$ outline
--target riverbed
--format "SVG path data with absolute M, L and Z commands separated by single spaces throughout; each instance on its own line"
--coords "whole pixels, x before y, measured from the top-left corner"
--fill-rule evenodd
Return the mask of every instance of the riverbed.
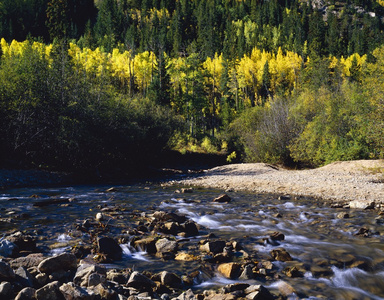
M 87 220 L 95 222 L 96 213 L 102 213 L 104 218 L 96 223 L 104 226 L 106 232 L 100 232 L 120 239 L 124 259 L 106 264 L 107 268 L 133 268 L 139 271 L 147 270 L 154 273 L 166 270 L 174 272 L 180 276 L 187 275 L 197 270 L 207 270 L 191 288 L 197 293 L 207 289 L 217 289 L 230 283 L 245 282 L 252 284 L 261 284 L 278 295 L 282 284 L 288 284 L 293 288 L 292 299 L 384 299 L 384 220 L 377 210 L 353 210 L 346 208 L 331 208 L 329 203 L 321 200 L 302 197 L 283 197 L 273 194 L 261 194 L 246 192 L 226 192 L 232 201 L 228 203 L 218 203 L 211 201 L 224 192 L 220 190 L 196 188 L 185 193 L 177 193 L 182 187 L 148 183 L 122 186 L 78 186 L 50 188 L 25 188 L 8 190 L 0 194 L 1 208 L 0 214 L 2 233 L 6 235 L 19 230 L 38 238 L 37 246 L 49 256 L 71 251 L 76 245 L 90 245 L 92 241 L 89 233 L 79 230 L 79 226 Z M 132 247 L 133 230 L 143 224 L 143 219 L 158 211 L 170 212 L 187 217 L 199 225 L 199 235 L 191 237 L 174 236 L 179 244 L 179 252 L 185 252 L 199 258 L 193 261 L 165 260 Z M 236 253 L 235 261 L 255 266 L 270 261 L 272 266 L 260 269 L 267 270 L 251 279 L 227 279 L 217 272 L 217 262 L 212 262 L 199 248 L 201 241 L 212 235 L 226 241 L 237 241 L 243 249 Z M 284 248 L 292 258 L 291 262 L 271 259 L 271 251 Z M 283 239 L 271 239 L 271 233 L 282 233 Z M 288 273 L 289 269 L 294 270 L 294 274 Z

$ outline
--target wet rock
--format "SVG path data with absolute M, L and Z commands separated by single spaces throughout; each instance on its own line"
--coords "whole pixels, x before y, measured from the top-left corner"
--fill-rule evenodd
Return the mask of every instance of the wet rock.
M 284 281 L 278 281 L 277 283 L 277 287 L 279 291 L 282 296 L 287 297 L 293 294 L 294 293 L 296 293 L 296 290 L 291 285 Z
M 261 285 L 252 285 L 245 289 L 246 299 L 255 300 L 273 300 L 274 298 L 272 294 L 270 293 L 268 289 Z
M 117 260 L 121 260 L 122 258 L 122 250 L 117 241 L 112 238 L 108 237 L 102 237 L 97 239 L 97 251 L 106 255 L 108 259 Z
M 77 259 L 75 255 L 68 253 L 63 253 L 56 256 L 48 258 L 42 261 L 38 266 L 38 268 L 40 272 L 50 274 L 59 270 L 67 271 L 68 270 L 76 270 L 77 266 Z
M 27 269 L 23 267 L 20 267 L 15 271 L 16 279 L 22 286 L 27 287 L 33 287 L 34 285 L 34 278 Z
M 95 217 L 96 221 L 100 222 L 104 220 L 105 220 L 105 215 L 103 213 L 99 212 L 100 213 L 97 213 Z
M 25 235 L 20 232 L 16 232 L 18 233 L 12 234 L 13 235 L 7 237 L 7 240 L 17 245 L 19 249 L 19 251 L 36 252 L 37 252 L 36 243 L 35 238 L 29 235 Z
M 125 284 L 128 280 L 128 273 L 126 273 L 124 274 L 115 270 L 109 270 L 106 275 L 107 280 L 116 282 L 120 284 Z
M 163 285 L 175 288 L 180 288 L 182 283 L 181 278 L 177 275 L 174 273 L 173 273 L 166 271 L 162 271 L 160 275 L 161 284 L 163 284 Z
M 239 274 L 240 276 L 240 271 L 241 265 L 237 263 L 235 263 L 231 262 L 233 263 L 228 263 L 220 264 L 218 267 L 218 272 L 224 276 L 225 278 L 232 279 L 238 278 Z
M 15 298 L 15 300 L 28 300 L 35 299 L 35 289 L 30 287 L 26 287 L 19 292 Z
M 178 224 L 175 222 L 167 222 L 166 224 L 165 222 L 161 228 L 161 232 L 169 234 L 175 235 L 182 230 L 182 227 Z
M 106 275 L 106 271 L 105 267 L 97 265 L 81 265 L 77 270 L 77 271 L 73 280 L 74 283 L 83 287 L 87 287 L 89 284 L 89 279 L 92 274 L 95 274 Z
M 44 259 L 43 255 L 41 253 L 37 253 L 35 254 L 29 254 L 28 256 L 24 257 L 20 257 L 16 258 L 11 261 L 10 262 L 10 266 L 14 269 L 21 267 L 29 268 L 33 267 L 37 267 Z
M 374 209 L 375 207 L 375 202 L 373 201 L 369 202 L 365 201 L 356 200 L 349 202 L 349 207 L 353 209 L 361 209 L 365 210 L 370 209 Z
M 231 202 L 231 198 L 226 194 L 223 194 L 213 199 L 213 202 L 222 203 L 227 203 Z
M 279 232 L 272 232 L 274 233 L 270 234 L 270 239 L 273 241 L 283 241 L 285 239 L 285 235 L 283 233 Z
M 13 281 L 14 278 L 15 280 L 15 274 L 12 268 L 7 263 L 0 261 L 0 280 L 5 281 Z
M 175 260 L 186 261 L 194 261 L 199 260 L 199 257 L 196 256 L 188 253 L 182 252 L 178 253 L 175 257 Z
M 134 246 L 136 249 L 145 251 L 150 254 L 154 254 L 157 252 L 156 245 L 156 239 L 153 237 L 150 237 L 146 238 L 134 241 Z
M 162 253 L 169 252 L 173 253 L 177 252 L 178 246 L 177 242 L 176 241 L 168 240 L 167 238 L 163 238 L 163 239 L 158 240 L 155 245 L 156 246 L 156 250 L 158 253 Z
M 47 284 L 48 282 L 48 275 L 45 273 L 40 273 L 35 276 L 35 280 L 37 284 L 38 287 L 41 287 Z
M 101 297 L 101 299 L 105 299 L 109 300 L 115 299 L 116 295 L 117 296 L 116 292 L 105 284 L 101 283 L 94 288 L 92 289 L 97 292 L 95 293 Z
M 186 236 L 195 236 L 199 234 L 199 231 L 197 226 L 195 222 L 191 221 L 188 221 L 183 224 L 182 223 L 183 232 L 187 233 L 186 234 Z
M 362 227 L 354 234 L 356 236 L 369 237 L 371 236 L 371 232 L 368 228 Z
M 283 248 L 279 248 L 272 250 L 270 253 L 273 259 L 277 260 L 278 261 L 284 261 L 282 262 L 288 261 L 292 261 L 292 258 L 290 254 Z
M 95 286 L 106 282 L 106 277 L 103 275 L 96 273 L 92 273 L 88 278 L 88 287 Z
M 173 300 L 196 300 L 196 298 L 192 290 L 190 289 L 185 292 L 184 292 L 176 298 L 171 299 Z
M 94 299 L 88 292 L 87 290 L 81 287 L 76 286 L 74 283 L 70 282 L 64 284 L 59 287 L 59 290 L 63 296 L 65 300 L 87 300 Z
M 14 257 L 18 254 L 19 250 L 18 246 L 12 242 L 6 239 L 4 239 L 0 241 L 0 255 L 4 256 L 5 257 Z
M 127 285 L 128 287 L 132 287 L 141 291 L 146 290 L 153 290 L 151 289 L 157 285 L 154 282 L 144 275 L 136 271 L 134 271 L 131 275 L 127 283 Z
M 222 291 L 225 293 L 231 293 L 237 291 L 243 291 L 250 286 L 249 284 L 245 283 L 233 283 L 235 284 L 231 284 L 225 285 L 222 289 Z
M 179 191 L 182 193 L 193 193 L 193 188 L 183 188 Z
M 59 281 L 56 281 L 49 283 L 43 287 L 37 290 L 36 291 L 35 296 L 37 300 L 62 300 L 63 296 L 60 292 L 59 288 L 61 284 L 60 285 Z
M 278 200 L 282 201 L 286 201 L 291 199 L 291 196 L 289 195 L 282 195 L 278 197 Z
M 348 218 L 350 217 L 349 213 L 345 212 L 341 212 L 339 213 L 338 213 L 336 217 L 339 219 L 343 219 Z
M 219 253 L 223 252 L 224 247 L 226 246 L 226 242 L 221 240 L 217 240 L 215 241 L 209 241 L 204 244 L 200 246 L 200 250 L 203 251 L 210 253 Z
M 244 280 L 248 280 L 253 279 L 255 278 L 252 267 L 253 266 L 247 265 L 245 266 L 243 271 L 239 277 L 239 279 Z
M 0 299 L 9 299 L 13 298 L 11 296 L 13 293 L 13 288 L 11 284 L 11 283 L 4 281 L 0 283 Z
M 327 267 L 325 267 L 313 265 L 310 269 L 311 272 L 314 277 L 325 277 L 333 275 L 333 273 L 331 269 Z
M 293 278 L 299 277 L 303 277 L 304 276 L 303 272 L 300 271 L 297 267 L 293 266 L 294 267 L 288 267 L 284 269 L 283 273 L 287 276 Z

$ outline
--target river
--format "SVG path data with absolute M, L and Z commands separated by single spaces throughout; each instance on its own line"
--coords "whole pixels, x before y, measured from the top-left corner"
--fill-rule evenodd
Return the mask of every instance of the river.
M 282 282 L 288 283 L 296 290 L 288 299 L 384 299 L 384 221 L 375 210 L 358 211 L 339 208 L 331 208 L 321 200 L 284 198 L 280 199 L 277 195 L 228 192 L 232 200 L 230 203 L 215 203 L 211 201 L 223 191 L 204 189 L 194 189 L 192 193 L 175 194 L 176 187 L 163 186 L 159 184 L 147 183 L 131 185 L 116 186 L 108 191 L 111 186 L 78 186 L 50 188 L 25 188 L 3 191 L 0 195 L 1 206 L 0 213 L 2 231 L 4 235 L 17 230 L 23 231 L 39 237 L 38 245 L 52 255 L 65 251 L 69 251 L 74 245 L 91 243 L 89 234 L 79 231 L 77 226 L 87 219 L 94 220 L 97 212 L 104 211 L 104 224 L 108 225 L 110 234 L 127 236 L 126 242 L 121 245 L 124 251 L 124 259 L 107 266 L 113 268 L 131 268 L 156 272 L 163 270 L 171 270 L 179 275 L 188 274 L 201 267 L 201 261 L 186 262 L 173 260 L 165 260 L 131 248 L 129 230 L 139 225 L 139 218 L 157 211 L 165 211 L 187 216 L 200 225 L 199 236 L 189 238 L 175 237 L 180 240 L 181 250 L 193 252 L 204 260 L 204 255 L 198 252 L 198 244 L 207 234 L 213 234 L 222 239 L 239 242 L 254 263 L 271 260 L 271 251 L 278 248 L 285 248 L 294 260 L 289 262 L 272 261 L 272 275 L 249 280 L 246 282 L 262 284 L 271 291 L 277 291 Z M 225 279 L 216 272 L 211 276 L 205 276 L 192 287 L 197 291 L 219 287 L 229 283 L 242 281 Z M 295 267 L 301 275 L 292 277 L 283 274 L 288 267 Z M 272 231 L 284 234 L 284 240 L 273 241 L 269 238 Z M 47 205 L 36 206 L 37 202 L 48 201 L 53 199 L 58 202 Z

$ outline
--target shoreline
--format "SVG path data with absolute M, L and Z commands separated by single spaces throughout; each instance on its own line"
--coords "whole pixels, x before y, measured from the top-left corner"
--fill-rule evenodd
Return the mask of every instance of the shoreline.
M 316 169 L 302 170 L 289 170 L 263 163 L 252 163 L 225 165 L 206 170 L 203 175 L 174 182 L 175 183 L 190 186 L 221 189 L 225 191 L 247 191 L 259 193 L 267 193 L 308 197 L 320 199 L 344 206 L 348 205 L 352 208 L 368 208 L 384 206 L 384 160 L 357 160 L 351 161 L 335 162 L 325 166 Z

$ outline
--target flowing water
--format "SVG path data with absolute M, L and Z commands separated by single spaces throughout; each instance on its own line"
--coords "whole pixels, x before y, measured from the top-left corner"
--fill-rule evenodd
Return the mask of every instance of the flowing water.
M 195 189 L 193 193 L 183 194 L 174 194 L 175 188 L 149 184 L 119 186 L 107 193 L 108 186 L 82 186 L 51 188 L 34 188 L 9 190 L 0 195 L 0 225 L 4 234 L 17 230 L 21 230 L 40 235 L 39 244 L 52 254 L 68 251 L 74 244 L 89 243 L 90 236 L 75 229 L 77 224 L 81 223 L 86 219 L 94 219 L 97 212 L 106 207 L 119 207 L 118 213 L 105 213 L 109 218 L 110 232 L 117 235 L 128 231 L 132 226 L 136 226 L 137 216 L 143 216 L 160 210 L 185 215 L 201 226 L 200 232 L 201 236 L 180 240 L 182 250 L 198 252 L 198 243 L 205 235 L 212 233 L 225 240 L 235 240 L 241 243 L 247 253 L 251 254 L 253 260 L 260 261 L 270 259 L 270 252 L 274 249 L 284 247 L 293 258 L 293 262 L 273 261 L 273 268 L 278 271 L 290 266 L 295 266 L 302 271 L 303 277 L 293 278 L 285 277 L 249 282 L 262 284 L 272 291 L 279 289 L 285 280 L 297 290 L 291 299 L 384 299 L 384 226 L 376 211 L 357 211 L 331 208 L 320 201 L 302 198 L 281 200 L 275 195 L 254 194 L 243 192 L 230 192 L 231 202 L 227 204 L 215 203 L 211 200 L 219 195 L 221 191 L 205 189 Z M 146 253 L 134 250 L 128 242 L 122 246 L 124 253 L 123 260 L 108 267 L 130 268 L 155 272 L 166 270 L 183 275 L 199 268 L 200 262 L 164 261 Z M 204 277 L 193 287 L 198 290 L 216 287 L 238 281 L 226 280 L 216 273 L 213 277 Z M 75 198 L 73 202 L 65 204 L 56 204 L 39 207 L 32 205 L 38 200 Z M 266 243 L 270 233 L 276 231 L 283 233 L 285 237 L 284 241 Z M 340 212 L 349 212 L 349 218 L 337 218 Z

